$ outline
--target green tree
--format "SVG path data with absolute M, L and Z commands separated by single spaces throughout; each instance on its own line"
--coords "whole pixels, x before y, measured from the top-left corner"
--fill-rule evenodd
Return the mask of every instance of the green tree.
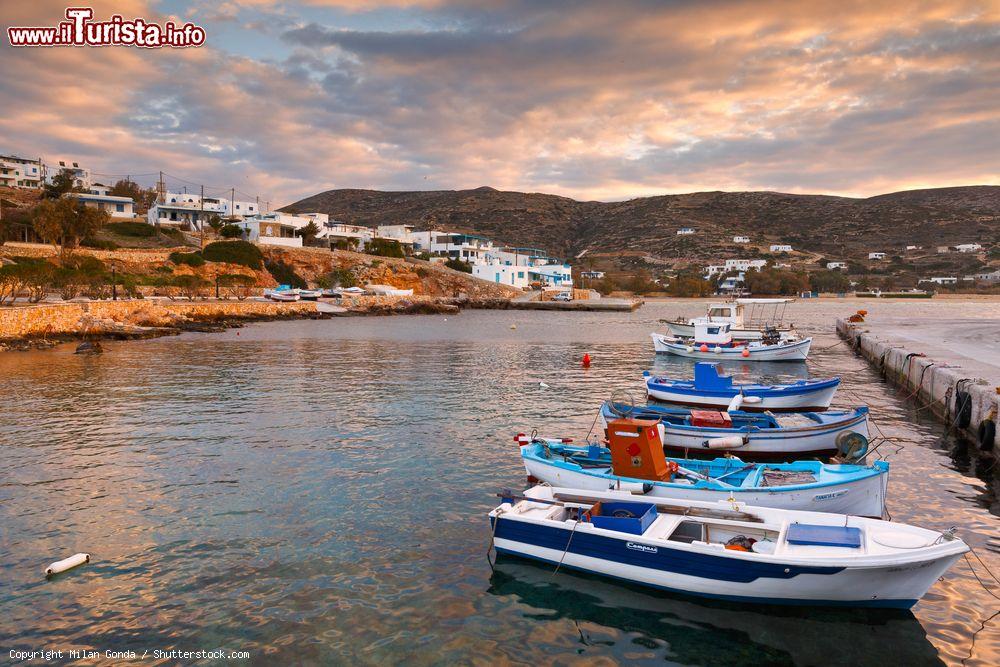
M 207 225 L 214 231 L 218 234 L 223 227 L 224 223 L 222 219 L 219 215 L 215 213 L 211 213 L 207 218 Z
M 143 188 L 137 183 L 128 179 L 118 180 L 110 189 L 108 193 L 112 196 L 127 197 L 132 198 L 136 205 L 136 212 L 146 212 L 156 199 L 157 195 L 156 189 L 151 188 Z
M 308 224 L 297 231 L 297 235 L 303 238 L 303 244 L 307 245 L 314 240 L 321 231 L 314 221 L 310 221 Z
M 845 292 L 849 290 L 850 286 L 850 280 L 842 272 L 833 270 L 813 272 L 810 276 L 810 284 L 812 291 L 821 292 Z
M 204 291 L 209 283 L 204 278 L 191 274 L 184 274 L 173 277 L 173 286 L 179 289 L 182 294 L 191 300 L 204 295 Z
M 75 186 L 75 179 L 74 174 L 71 170 L 64 168 L 59 171 L 52 179 L 50 183 L 45 184 L 43 190 L 43 197 L 47 199 L 57 199 L 61 198 L 68 193 L 81 191 L 82 189 Z
M 250 294 L 255 282 L 253 277 L 242 274 L 224 274 L 217 277 L 218 285 L 227 291 L 227 296 L 233 296 L 241 301 L 246 299 Z
M 224 225 L 219 229 L 219 233 L 223 238 L 230 239 L 237 239 L 242 237 L 243 233 L 243 229 L 235 224 L 230 223 Z
M 33 211 L 32 222 L 34 230 L 40 238 L 67 253 L 77 247 L 81 239 L 93 236 L 98 230 L 110 220 L 110 215 L 106 212 L 91 207 L 87 207 L 70 197 L 54 200 L 47 200 L 40 203 Z
M 472 274 L 472 265 L 469 263 L 456 258 L 452 258 L 444 262 L 444 266 L 459 271 Z

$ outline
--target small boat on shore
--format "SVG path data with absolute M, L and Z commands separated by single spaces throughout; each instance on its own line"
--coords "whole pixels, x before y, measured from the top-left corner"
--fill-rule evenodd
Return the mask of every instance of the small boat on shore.
M 298 292 L 300 299 L 305 300 L 314 301 L 318 300 L 324 293 L 320 290 L 299 289 Z
M 611 420 L 626 416 L 641 419 L 658 420 L 665 453 L 699 458 L 716 455 L 723 450 L 749 461 L 786 461 L 810 458 L 827 458 L 837 455 L 855 460 L 866 455 L 869 437 L 868 407 L 858 407 L 853 410 L 772 414 L 737 411 L 719 412 L 700 411 L 659 405 L 635 406 L 606 402 L 602 405 L 600 419 L 604 430 Z
M 690 407 L 726 409 L 736 397 L 741 397 L 740 409 L 747 411 L 796 412 L 809 411 L 822 411 L 828 409 L 840 383 L 840 378 L 816 380 L 800 380 L 787 384 L 734 384 L 731 377 L 720 374 L 718 364 L 698 361 L 695 365 L 693 381 L 649 376 L 648 371 L 644 373 L 648 396 L 662 402 Z
M 687 338 L 651 333 L 656 353 L 667 353 L 689 358 L 722 361 L 806 361 L 813 338 L 800 339 L 791 337 L 783 338 L 776 336 L 748 341 L 735 341 L 731 332 L 729 324 L 712 324 L 700 322 L 695 325 L 695 337 Z
M 524 557 L 673 592 L 752 603 L 903 608 L 911 608 L 970 547 L 950 533 L 849 515 L 756 507 L 735 501 L 708 502 L 635 496 L 624 490 L 595 491 L 538 485 L 518 496 L 508 491 L 501 493 L 502 503 L 489 513 L 493 545 L 498 553 Z
M 291 302 L 298 301 L 300 298 L 298 290 L 292 288 L 288 285 L 279 285 L 277 288 L 273 289 L 264 290 L 264 296 L 272 301 L 285 302 Z
M 535 438 L 520 448 L 523 462 L 530 479 L 556 486 L 599 491 L 615 488 L 646 496 L 708 501 L 726 500 L 731 497 L 751 505 L 789 509 L 829 512 L 877 517 L 883 517 L 889 465 L 886 461 L 876 461 L 872 466 L 830 464 L 814 461 L 772 464 L 746 463 L 738 458 L 719 458 L 708 460 L 674 458 L 664 459 L 671 470 L 677 470 L 666 480 L 648 480 L 615 474 L 611 449 L 599 445 L 577 446 L 553 439 Z
M 666 326 L 669 334 L 676 337 L 691 338 L 695 337 L 695 328 L 698 323 L 729 323 L 734 340 L 759 340 L 768 335 L 776 335 L 781 338 L 797 337 L 793 325 L 783 323 L 785 309 L 794 299 L 741 298 L 730 302 L 709 304 L 706 315 L 694 318 L 678 318 L 674 320 L 661 320 Z

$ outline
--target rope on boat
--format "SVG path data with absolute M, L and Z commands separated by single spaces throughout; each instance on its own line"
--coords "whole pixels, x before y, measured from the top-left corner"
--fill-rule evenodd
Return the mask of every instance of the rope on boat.
M 504 512 L 503 508 L 501 507 L 497 509 L 497 513 L 495 517 L 491 531 L 490 541 L 487 553 L 487 560 L 492 572 L 495 571 L 494 563 L 491 557 L 491 552 L 493 552 L 495 548 L 495 535 L 500 521 L 500 517 Z
M 570 547 L 576 529 L 580 522 L 579 517 L 572 529 L 566 546 L 554 571 L 553 572 L 553 576 L 558 573 L 559 570 Z
M 996 595 L 979 576 L 975 569 L 972 565 L 968 558 L 968 554 L 963 554 L 963 557 L 970 570 L 983 589 L 995 599 L 1000 600 L 1000 596 Z M 975 553 L 970 545 L 970 550 L 974 555 Z

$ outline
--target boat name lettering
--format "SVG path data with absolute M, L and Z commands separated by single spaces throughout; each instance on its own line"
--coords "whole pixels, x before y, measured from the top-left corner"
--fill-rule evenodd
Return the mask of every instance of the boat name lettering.
M 814 500 L 819 501 L 827 500 L 840 497 L 847 494 L 849 491 L 849 489 L 844 489 L 838 491 L 814 496 Z
M 658 548 L 656 547 L 640 544 L 631 542 L 627 542 L 625 546 L 629 549 L 643 552 L 648 553 L 658 553 Z
M 615 435 L 626 437 L 631 437 L 636 438 L 640 437 L 638 433 L 626 432 L 621 432 L 615 431 Z

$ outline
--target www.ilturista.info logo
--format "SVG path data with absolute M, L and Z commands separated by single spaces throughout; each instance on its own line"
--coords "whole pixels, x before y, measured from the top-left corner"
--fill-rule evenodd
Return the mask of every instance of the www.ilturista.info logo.
M 148 22 L 141 18 L 126 20 L 120 15 L 113 15 L 109 21 L 91 21 L 94 13 L 91 7 L 70 7 L 65 10 L 66 20 L 53 27 L 9 27 L 7 31 L 10 45 L 16 47 L 97 46 L 132 46 L 146 48 L 157 48 L 168 47 L 177 48 L 201 46 L 205 42 L 206 34 L 203 28 L 191 23 L 179 26 L 170 21 L 162 25 Z

